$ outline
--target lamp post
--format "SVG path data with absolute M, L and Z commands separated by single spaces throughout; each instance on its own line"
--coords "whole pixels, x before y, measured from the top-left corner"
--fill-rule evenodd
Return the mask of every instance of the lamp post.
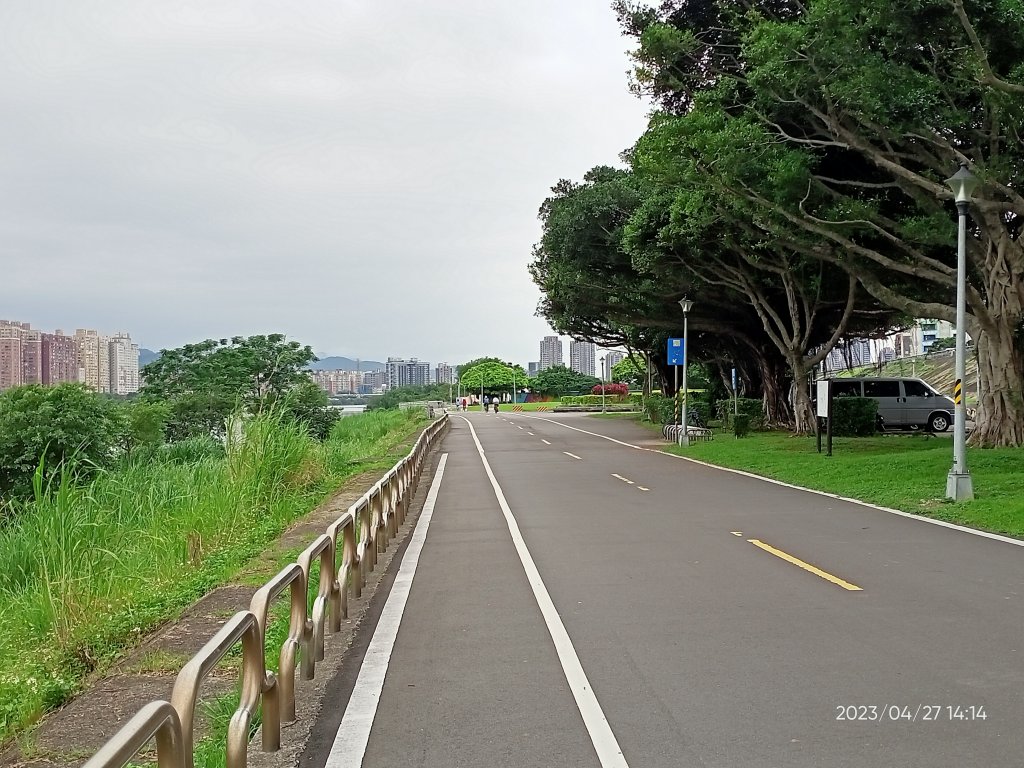
M 606 369 L 607 357 L 607 353 L 601 360 L 601 370 L 602 374 L 601 379 L 602 411 L 602 412 L 606 412 L 605 389 Z
M 686 298 L 679 300 L 679 304 L 684 314 L 683 359 L 683 387 L 682 420 L 681 428 L 679 432 L 679 444 L 689 446 L 688 426 L 687 421 L 688 417 L 687 410 L 687 376 L 688 354 L 688 314 L 692 307 L 694 302 Z
M 973 486 L 966 459 L 966 412 L 963 396 L 963 382 L 965 374 L 965 309 L 967 221 L 969 202 L 979 183 L 977 178 L 969 171 L 966 163 L 962 163 L 960 168 L 946 183 L 954 193 L 958 214 L 958 244 L 957 263 L 955 383 L 954 394 L 955 411 L 953 449 L 953 465 L 947 477 L 946 498 L 956 501 L 973 499 Z

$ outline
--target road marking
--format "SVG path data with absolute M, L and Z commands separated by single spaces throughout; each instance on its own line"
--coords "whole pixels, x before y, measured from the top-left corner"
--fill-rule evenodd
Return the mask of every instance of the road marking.
M 565 451 L 563 451 L 564 454 L 578 460 L 579 460 L 583 461 L 581 457 L 569 452 Z
M 552 445 L 550 444 L 552 443 L 545 439 L 542 439 L 542 442 L 548 445 Z
M 441 457 L 422 510 L 412 533 L 403 559 L 365 655 L 355 684 L 324 768 L 359 768 L 362 764 L 389 663 L 438 494 L 448 455 L 444 453 Z
M 637 486 L 638 490 L 645 492 L 649 491 L 650 489 L 646 487 L 641 486 Z
M 518 426 L 516 427 L 520 429 L 521 430 L 525 429 L 521 426 Z
M 514 544 L 552 639 L 567 682 L 572 692 L 599 759 L 602 768 L 628 768 L 628 764 L 591 686 L 577 654 L 523 538 L 516 520 L 494 475 L 472 424 L 467 421 L 482 462 L 508 526 Z
M 731 531 L 732 535 L 739 537 L 743 536 L 742 535 L 742 532 L 740 531 Z
M 612 472 L 612 476 L 625 482 L 628 484 L 632 485 L 636 484 L 632 481 L 618 474 Z
M 533 436 L 535 436 L 533 432 L 529 432 L 528 430 L 528 435 Z
M 668 453 L 659 449 L 648 448 L 621 441 L 607 436 L 570 426 L 553 419 L 528 415 L 524 418 L 543 420 L 562 427 L 606 440 L 630 448 L 649 452 L 674 459 L 681 460 L 720 471 L 739 475 L 783 487 L 845 502 L 865 508 L 872 509 L 903 517 L 914 521 L 934 525 L 980 537 L 986 538 L 1024 548 L 1024 539 L 1017 539 L 915 514 L 828 492 L 809 488 L 766 477 L 742 470 L 720 466 L 689 457 Z
M 845 589 L 849 591 L 862 591 L 861 587 L 852 584 L 840 578 L 819 569 L 797 558 L 760 541 L 756 539 L 748 539 L 747 541 L 752 544 L 761 549 Z

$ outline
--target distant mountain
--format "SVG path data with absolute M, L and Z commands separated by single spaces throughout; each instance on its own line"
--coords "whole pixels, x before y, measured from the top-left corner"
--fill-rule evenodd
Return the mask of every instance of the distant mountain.
M 160 356 L 158 352 L 143 348 L 139 348 L 139 366 L 140 368 L 155 360 Z
M 357 361 L 346 357 L 333 356 L 324 358 L 308 366 L 312 370 L 337 370 L 356 371 L 358 366 L 358 370 L 364 372 L 378 370 L 382 370 L 386 367 L 384 363 L 370 360 L 361 360 Z

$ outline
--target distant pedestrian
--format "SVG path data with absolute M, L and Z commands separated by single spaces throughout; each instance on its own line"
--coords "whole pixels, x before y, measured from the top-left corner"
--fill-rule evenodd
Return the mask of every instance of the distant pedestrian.
M 461 409 L 464 413 L 467 409 L 467 402 L 466 398 L 462 398 L 461 401 Z

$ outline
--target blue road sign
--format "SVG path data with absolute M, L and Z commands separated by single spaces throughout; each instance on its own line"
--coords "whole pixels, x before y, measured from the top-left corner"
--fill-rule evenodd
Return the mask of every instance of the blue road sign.
M 734 390 L 736 390 L 737 383 L 736 370 L 735 368 L 732 368 L 731 374 L 732 388 Z
M 667 361 L 668 365 L 684 365 L 684 338 L 669 338 L 667 349 Z

